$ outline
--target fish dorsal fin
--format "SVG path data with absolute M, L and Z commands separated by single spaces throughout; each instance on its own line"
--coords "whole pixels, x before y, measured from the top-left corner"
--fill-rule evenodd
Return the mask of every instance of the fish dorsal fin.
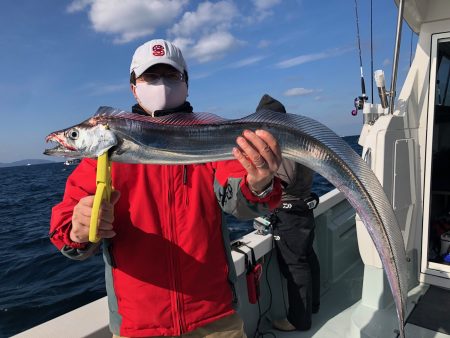
M 120 109 L 107 106 L 100 106 L 94 115 L 94 117 L 103 117 L 119 115 L 122 113 L 126 113 L 126 112 Z
M 153 117 L 129 112 L 119 109 L 105 106 L 101 106 L 94 115 L 94 118 L 99 119 L 121 118 L 138 121 L 172 125 L 177 126 L 200 125 L 215 124 L 219 124 L 228 120 L 214 114 L 208 113 L 174 113 L 159 117 Z
M 151 121 L 157 123 L 175 125 L 179 126 L 198 125 L 218 124 L 229 121 L 226 119 L 211 113 L 197 112 L 193 113 L 175 113 L 168 115 L 155 118 L 151 118 Z
M 343 148 L 350 150 L 350 148 L 344 140 L 334 133 L 330 128 L 311 118 L 306 116 L 288 113 L 287 114 L 265 109 L 261 109 L 254 113 L 238 120 L 236 120 L 243 123 L 248 122 L 252 122 L 274 124 L 288 128 L 293 128 L 297 131 L 314 138 L 318 141 L 323 143 L 323 144 L 331 149 L 335 149 L 338 151 Z

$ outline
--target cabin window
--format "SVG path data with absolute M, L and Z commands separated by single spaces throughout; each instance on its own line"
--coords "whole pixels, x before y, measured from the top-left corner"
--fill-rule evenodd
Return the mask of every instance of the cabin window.
M 439 51 L 437 63 L 438 63 L 438 67 L 436 85 L 436 91 L 435 106 L 440 107 L 444 106 L 446 107 L 450 106 L 449 76 L 450 72 L 450 57 L 447 50 L 443 49 Z M 445 43 L 450 45 L 449 42 Z
M 438 40 L 436 56 L 434 103 L 434 114 L 432 144 L 431 173 L 431 183 L 428 243 L 428 261 L 441 264 L 450 264 L 450 41 L 446 39 L 444 40 Z

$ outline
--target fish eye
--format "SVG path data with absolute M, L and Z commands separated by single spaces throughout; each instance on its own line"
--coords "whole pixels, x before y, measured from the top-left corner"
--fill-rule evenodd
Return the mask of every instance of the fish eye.
M 74 129 L 71 129 L 68 133 L 68 137 L 73 140 L 75 140 L 79 137 L 79 133 L 78 130 Z

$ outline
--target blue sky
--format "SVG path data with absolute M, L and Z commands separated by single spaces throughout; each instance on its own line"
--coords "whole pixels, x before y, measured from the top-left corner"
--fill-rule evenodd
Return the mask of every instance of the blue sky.
M 128 110 L 135 101 L 129 89 L 129 66 L 133 52 L 141 43 L 154 38 L 163 38 L 176 42 L 181 48 L 188 63 L 190 79 L 188 99 L 197 111 L 207 111 L 229 118 L 238 118 L 252 113 L 265 92 L 285 103 L 288 112 L 309 116 L 325 124 L 341 136 L 360 134 L 362 116 L 351 117 L 354 97 L 360 94 L 359 60 L 357 46 L 354 0 L 308 1 L 304 0 L 206 1 L 171 0 L 80 0 L 68 1 L 46 0 L 4 0 L 0 4 L 0 162 L 10 162 L 26 158 L 49 158 L 41 154 L 46 146 L 44 139 L 49 132 L 73 125 L 93 115 L 99 106 L 106 105 Z M 391 72 L 397 10 L 393 0 L 375 0 L 374 5 L 374 69 L 384 69 L 388 86 Z M 367 90 L 370 96 L 370 0 L 358 0 L 363 61 Z M 404 24 L 398 91 L 405 77 L 410 58 L 411 30 Z

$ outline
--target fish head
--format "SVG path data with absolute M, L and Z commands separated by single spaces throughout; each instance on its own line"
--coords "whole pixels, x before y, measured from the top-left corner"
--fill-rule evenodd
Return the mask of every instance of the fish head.
M 46 142 L 52 142 L 57 143 L 55 147 L 44 151 L 45 155 L 70 157 L 73 158 L 93 158 L 97 157 L 118 143 L 117 139 L 113 131 L 110 130 L 107 124 L 97 123 L 93 118 L 78 125 L 51 133 L 46 138 Z

